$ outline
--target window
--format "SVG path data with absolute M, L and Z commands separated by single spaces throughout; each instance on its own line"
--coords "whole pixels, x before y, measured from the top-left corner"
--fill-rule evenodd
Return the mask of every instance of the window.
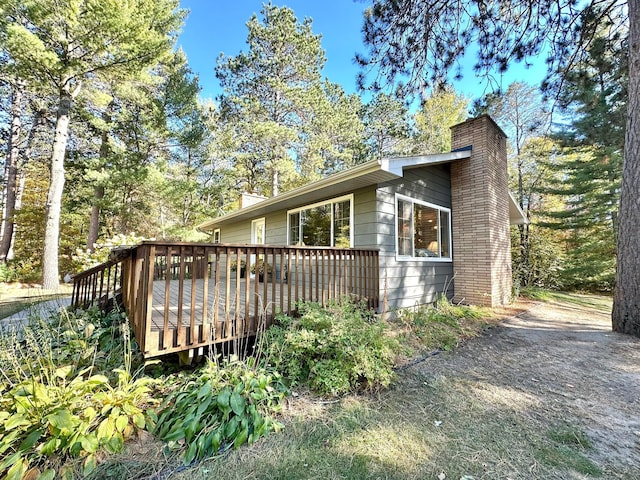
M 220 243 L 221 241 L 221 230 L 218 228 L 213 231 L 213 239 L 212 237 L 213 243 Z
M 266 244 L 265 231 L 266 231 L 265 226 L 265 218 L 258 219 L 252 220 L 251 227 L 251 243 L 256 244 Z
M 396 194 L 397 242 L 397 256 L 405 259 L 412 258 L 417 258 L 433 260 L 451 260 L 450 240 L 451 236 L 450 221 L 450 209 L 449 209 Z
M 288 212 L 288 244 L 293 245 L 320 246 L 328 246 L 344 248 L 349 248 L 352 244 L 352 208 L 353 196 L 349 195 L 325 202 L 306 206 Z

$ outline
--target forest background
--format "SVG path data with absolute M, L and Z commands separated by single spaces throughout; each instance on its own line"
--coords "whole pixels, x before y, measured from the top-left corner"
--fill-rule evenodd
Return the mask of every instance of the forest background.
M 489 113 L 509 136 L 511 188 L 531 223 L 512 230 L 515 289 L 533 286 L 608 291 L 614 287 L 617 221 L 627 105 L 628 65 L 628 32 L 623 22 L 601 22 L 587 52 L 549 96 L 549 86 L 519 82 L 475 98 L 466 98 L 445 82 L 425 83 L 416 96 L 408 96 L 401 86 L 354 95 L 322 74 L 326 59 L 321 37 L 314 32 L 312 19 L 298 19 L 292 9 L 269 4 L 247 22 L 247 43 L 240 54 L 216 58 L 216 74 L 224 92 L 212 101 L 199 98 L 200 85 L 183 52 L 176 48 L 177 34 L 188 16 L 175 0 L 139 0 L 128 2 L 128 9 L 116 8 L 110 0 L 56 2 L 0 0 L 0 149 L 3 153 L 0 241 L 0 281 L 42 282 L 48 288 L 100 258 L 107 247 L 148 238 L 191 241 L 209 239 L 195 228 L 200 222 L 234 209 L 242 190 L 272 196 L 357 164 L 385 156 L 442 152 L 449 150 L 449 127 L 471 116 Z

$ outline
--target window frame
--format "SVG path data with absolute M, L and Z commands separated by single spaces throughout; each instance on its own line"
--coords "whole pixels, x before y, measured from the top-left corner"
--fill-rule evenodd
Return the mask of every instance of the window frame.
M 219 228 L 217 228 L 213 230 L 212 235 L 212 239 L 213 243 L 221 243 L 221 229 Z M 216 239 L 217 236 L 217 241 Z
M 394 202 L 394 220 L 395 242 L 395 255 L 397 261 L 439 262 L 452 262 L 453 258 L 452 251 L 453 247 L 452 236 L 452 232 L 451 209 L 443 206 L 421 200 L 401 194 L 396 192 Z M 415 251 L 414 209 L 414 204 L 416 204 L 437 210 L 438 228 L 438 246 L 440 251 L 442 242 L 440 222 L 441 220 L 441 212 L 446 212 L 448 215 L 448 233 L 449 257 L 419 257 L 412 255 L 401 255 L 400 252 L 398 224 L 399 212 L 399 201 L 411 202 L 411 252 Z
M 330 211 L 331 215 L 330 226 L 330 240 L 331 244 L 334 243 L 334 225 L 335 221 L 334 216 L 334 204 L 349 201 L 349 248 L 353 248 L 354 242 L 354 195 L 351 194 L 341 196 L 291 209 L 286 211 L 286 235 L 287 245 L 294 246 L 301 246 L 300 243 L 293 245 L 290 237 L 291 231 L 290 218 L 291 214 L 299 213 L 305 210 L 327 205 L 331 206 Z M 300 215 L 298 225 L 300 238 L 302 238 L 302 227 L 300 223 L 303 215 Z M 333 245 L 330 245 L 328 248 L 337 248 Z M 308 247 L 313 245 L 304 245 Z

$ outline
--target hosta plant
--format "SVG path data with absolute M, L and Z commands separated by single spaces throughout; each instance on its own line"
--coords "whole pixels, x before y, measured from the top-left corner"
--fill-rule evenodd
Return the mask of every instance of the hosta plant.
M 270 432 L 281 428 L 272 415 L 279 410 L 281 401 L 287 392 L 279 374 L 272 370 L 256 366 L 251 357 L 243 362 L 231 360 L 218 364 L 211 360 L 189 381 L 183 382 L 181 386 L 168 395 L 160 409 L 154 431 L 158 437 L 169 443 L 169 447 L 183 450 L 184 463 L 188 465 L 194 461 L 232 447 L 236 448 L 246 443 L 251 443 Z

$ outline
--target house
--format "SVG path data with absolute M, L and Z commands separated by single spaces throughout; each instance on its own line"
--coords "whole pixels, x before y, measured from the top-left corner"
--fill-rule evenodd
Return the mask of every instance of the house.
M 201 224 L 200 229 L 211 233 L 214 242 L 235 245 L 252 244 L 317 246 L 379 249 L 379 297 L 388 309 L 431 303 L 443 292 L 456 302 L 493 306 L 508 302 L 511 295 L 512 281 L 509 225 L 527 222 L 525 216 L 508 191 L 506 135 L 489 116 L 480 116 L 452 127 L 452 151 L 448 153 L 373 160 L 272 198 L 246 197 L 240 209 Z

